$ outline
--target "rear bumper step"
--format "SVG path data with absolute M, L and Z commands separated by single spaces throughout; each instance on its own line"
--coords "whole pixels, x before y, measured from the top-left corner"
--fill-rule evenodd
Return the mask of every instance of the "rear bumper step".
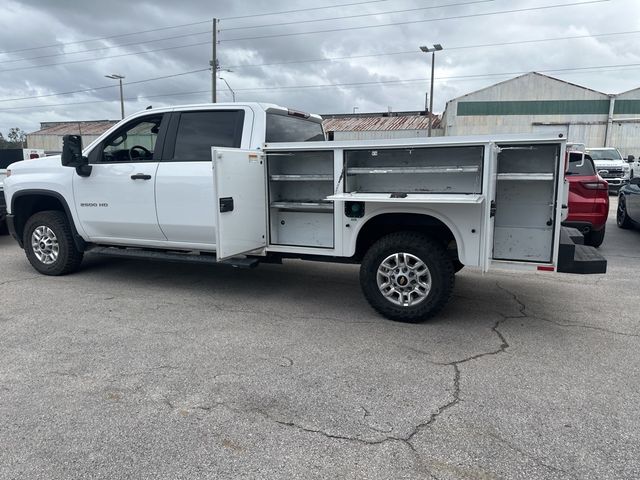
M 575 233 L 570 230 L 576 230 L 562 226 L 560 238 L 559 254 L 557 271 L 563 273 L 586 274 L 602 274 L 606 273 L 607 265 L 607 260 L 599 253 L 595 247 L 585 246 L 578 238 L 578 242 L 574 241 Z
M 259 260 L 255 258 L 243 257 L 236 257 L 218 262 L 215 255 L 202 255 L 191 253 L 185 253 L 169 252 L 154 250 L 147 250 L 131 248 L 105 247 L 93 247 L 88 253 L 121 258 L 155 260 L 171 262 L 214 265 L 229 265 L 234 267 L 247 269 L 254 268 L 259 264 Z

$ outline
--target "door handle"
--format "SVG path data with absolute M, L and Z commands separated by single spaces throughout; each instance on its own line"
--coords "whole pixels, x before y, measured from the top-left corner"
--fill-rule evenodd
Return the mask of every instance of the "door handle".
M 137 173 L 138 174 L 131 175 L 131 179 L 134 180 L 149 180 L 153 177 L 152 176 L 147 174 Z

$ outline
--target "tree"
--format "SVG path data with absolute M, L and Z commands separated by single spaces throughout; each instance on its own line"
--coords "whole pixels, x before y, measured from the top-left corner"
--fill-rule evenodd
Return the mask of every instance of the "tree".
M 10 130 L 7 137 L 17 148 L 18 144 L 22 148 L 26 140 L 26 133 L 18 127 L 10 128 Z
M 26 133 L 18 127 L 13 127 L 15 128 L 11 128 L 6 138 L 4 136 L 0 131 L 0 149 L 23 148 L 25 147 L 26 139 Z

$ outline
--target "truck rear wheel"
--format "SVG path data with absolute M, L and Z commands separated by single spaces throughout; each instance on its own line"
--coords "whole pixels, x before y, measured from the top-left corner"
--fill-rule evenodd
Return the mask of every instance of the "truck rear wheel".
M 432 317 L 446 305 L 452 293 L 455 279 L 453 264 L 445 249 L 439 244 L 425 235 L 414 232 L 397 232 L 381 238 L 369 248 L 362 261 L 360 271 L 360 281 L 363 292 L 371 306 L 380 313 L 391 320 L 412 323 L 417 323 Z
M 591 230 L 585 237 L 585 245 L 592 246 L 597 248 L 600 247 L 604 240 L 606 229 L 606 227 L 601 228 L 603 229 L 597 231 Z
M 83 255 L 76 247 L 69 222 L 65 214 L 59 211 L 44 211 L 35 214 L 29 218 L 25 226 L 23 240 L 27 258 L 33 267 L 42 274 L 55 276 L 68 274 L 78 269 L 82 261 Z

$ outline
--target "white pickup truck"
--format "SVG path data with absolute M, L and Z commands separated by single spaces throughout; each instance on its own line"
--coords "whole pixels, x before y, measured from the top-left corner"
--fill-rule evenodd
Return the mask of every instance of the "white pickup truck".
M 451 137 L 353 142 L 325 141 L 320 117 L 265 104 L 237 103 L 184 106 L 143 111 L 125 119 L 82 150 L 79 136 L 66 136 L 62 156 L 11 164 L 5 184 L 9 228 L 35 269 L 46 275 L 61 275 L 78 270 L 85 252 L 131 257 L 251 266 L 291 258 L 361 264 L 360 281 L 364 294 L 372 306 L 387 318 L 416 323 L 436 314 L 449 300 L 454 284 L 454 274 L 465 265 L 486 271 L 497 267 L 581 273 L 605 273 L 607 261 L 592 248 L 574 244 L 560 225 L 564 198 L 565 138 L 558 136 Z

